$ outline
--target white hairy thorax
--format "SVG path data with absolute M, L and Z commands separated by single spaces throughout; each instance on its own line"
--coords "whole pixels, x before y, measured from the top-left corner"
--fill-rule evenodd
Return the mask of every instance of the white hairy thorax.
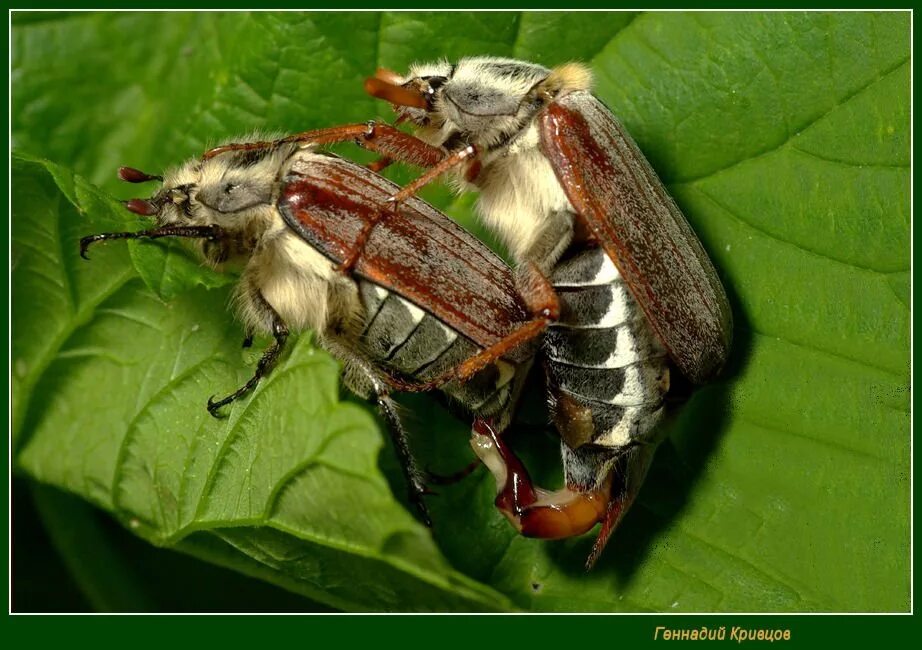
M 275 204 L 278 179 L 283 178 L 294 159 L 308 160 L 322 155 L 293 145 L 274 149 L 254 163 L 241 168 L 232 166 L 234 155 L 223 154 L 203 161 L 194 159 L 165 174 L 163 196 L 174 197 L 169 188 L 189 187 L 186 193 L 175 193 L 176 201 L 168 199 L 157 218 L 162 225 L 181 222 L 193 225 L 219 224 L 230 235 L 241 239 L 241 249 L 234 251 L 246 263 L 234 297 L 234 303 L 243 324 L 251 331 L 268 331 L 264 310 L 256 302 L 254 288 L 258 290 L 286 324 L 298 330 L 308 328 L 323 334 L 333 323 L 354 323 L 361 311 L 356 282 L 336 271 L 335 264 L 312 247 L 285 224 Z M 267 196 L 269 200 L 240 211 L 222 212 L 200 202 L 201 193 L 243 182 Z M 180 199 L 188 198 L 189 208 L 184 209 Z
M 570 215 L 573 210 L 549 162 L 540 149 L 538 129 L 534 119 L 543 102 L 568 92 L 590 90 L 592 81 L 589 69 L 580 64 L 566 64 L 553 69 L 517 60 L 493 57 L 462 58 L 455 67 L 444 61 L 412 65 L 406 79 L 446 78 L 435 91 L 431 112 L 413 108 L 402 109 L 406 117 L 419 125 L 417 136 L 433 145 L 442 146 L 459 134 L 465 142 L 478 148 L 480 169 L 472 183 L 480 192 L 477 208 L 485 225 L 497 234 L 518 262 L 531 261 L 547 272 L 569 243 L 572 233 Z M 468 169 L 462 169 L 456 174 L 459 187 L 469 186 L 465 179 Z
M 547 272 L 569 243 L 572 227 L 568 219 L 573 209 L 560 184 L 549 161 L 539 149 L 537 125 L 532 124 L 507 147 L 485 155 L 478 185 L 480 192 L 477 208 L 485 225 L 498 235 L 518 262 L 529 260 L 535 262 L 543 271 Z M 534 252 L 547 238 L 556 234 L 559 239 L 549 252 L 540 254 L 545 259 L 534 259 Z M 558 220 L 568 220 L 561 225 Z

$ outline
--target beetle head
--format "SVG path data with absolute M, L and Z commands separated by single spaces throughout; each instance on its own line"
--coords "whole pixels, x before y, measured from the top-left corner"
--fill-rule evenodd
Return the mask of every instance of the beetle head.
M 192 159 L 166 173 L 162 178 L 130 168 L 120 168 L 118 177 L 127 182 L 137 183 L 162 179 L 162 187 L 148 199 L 131 199 L 125 202 L 126 207 L 137 214 L 154 218 L 158 226 L 219 226 L 226 235 L 222 240 L 203 240 L 203 254 L 210 263 L 224 262 L 232 255 L 250 253 L 258 238 L 272 220 L 277 182 L 286 162 L 297 147 L 290 143 L 267 148 L 227 152 L 204 160 Z
M 366 84 L 366 90 L 373 95 L 393 103 L 401 119 L 415 124 L 437 145 L 473 144 L 483 148 L 488 148 L 507 142 L 526 127 L 538 110 L 563 91 L 587 89 L 591 83 L 588 69 L 578 64 L 568 64 L 552 70 L 536 64 L 510 59 L 490 57 L 464 58 L 454 65 L 442 60 L 434 63 L 414 64 L 405 79 L 388 71 L 378 71 L 375 78 Z

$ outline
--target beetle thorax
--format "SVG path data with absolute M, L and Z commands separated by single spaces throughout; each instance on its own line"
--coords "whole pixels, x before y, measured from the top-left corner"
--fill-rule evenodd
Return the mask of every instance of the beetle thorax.
M 483 157 L 483 166 L 476 182 L 481 193 L 477 208 L 487 227 L 496 232 L 517 262 L 532 261 L 545 271 L 550 269 L 568 245 L 572 236 L 572 208 L 548 160 L 539 149 L 537 125 L 531 124 L 514 142 L 504 149 L 492 152 Z
M 407 84 L 420 90 L 429 98 L 430 106 L 428 110 L 409 108 L 402 110 L 403 116 L 420 126 L 419 136 L 432 144 L 454 150 L 466 145 L 474 145 L 483 152 L 505 147 L 528 128 L 537 113 L 556 97 L 577 90 L 588 90 L 591 86 L 591 72 L 581 64 L 566 64 L 552 70 L 536 64 L 510 59 L 490 57 L 472 57 L 461 60 L 453 66 L 444 61 L 412 66 Z
M 264 236 L 246 268 L 238 299 L 242 318 L 249 325 L 258 327 L 258 323 L 250 322 L 259 314 L 250 308 L 246 286 L 257 288 L 267 302 L 271 304 L 285 322 L 296 329 L 312 329 L 322 335 L 328 328 L 349 329 L 354 321 L 360 318 L 361 307 L 355 282 L 349 277 L 336 271 L 332 262 L 312 247 L 283 223 L 280 216 L 278 222 Z
M 571 92 L 588 90 L 592 83 L 590 70 L 581 64 L 567 64 L 551 70 L 538 65 L 510 59 L 474 57 L 461 60 L 455 67 L 443 62 L 411 67 L 409 85 L 418 85 L 431 100 L 431 110 L 407 109 L 403 115 L 418 125 L 417 135 L 428 143 L 454 151 L 473 144 L 479 151 L 479 156 L 458 173 L 460 185 L 471 182 L 481 191 L 478 209 L 486 225 L 498 234 L 517 262 L 529 261 L 548 271 L 572 239 L 572 208 L 548 160 L 540 149 L 537 117 L 550 102 Z

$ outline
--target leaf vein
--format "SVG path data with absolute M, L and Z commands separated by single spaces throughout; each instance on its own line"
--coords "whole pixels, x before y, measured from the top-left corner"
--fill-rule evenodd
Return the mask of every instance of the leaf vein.
M 741 325 L 737 325 L 738 330 L 747 331 L 757 335 L 775 340 L 781 341 L 787 344 L 805 349 L 859 365 L 889 375 L 904 382 L 906 377 L 897 371 L 870 363 L 870 362 L 827 350 L 814 345 L 803 342 L 798 342 L 780 335 L 768 333 L 752 327 L 745 327 Z
M 852 447 L 834 440 L 813 436 L 806 433 L 799 432 L 792 429 L 785 429 L 779 426 L 765 423 L 751 416 L 741 415 L 742 420 L 760 428 L 771 432 L 794 437 L 805 440 L 865 458 L 887 464 L 898 464 L 896 460 L 881 457 L 864 450 Z
M 790 578 L 775 576 L 769 570 L 759 566 L 752 561 L 743 557 L 735 552 L 729 551 L 716 543 L 690 530 L 685 526 L 679 526 L 675 529 L 680 533 L 716 551 L 731 561 L 736 561 L 750 568 L 756 575 L 790 590 L 805 604 L 810 604 L 811 600 L 805 597 L 805 591 L 809 591 L 807 587 L 789 582 Z M 660 514 L 641 504 L 646 509 L 658 518 L 663 518 Z M 826 595 L 832 602 L 836 602 L 833 597 Z
M 128 516 L 136 516 L 120 505 L 119 494 L 119 488 L 128 453 L 127 449 L 136 432 L 139 421 L 148 414 L 152 406 L 172 391 L 186 379 L 194 374 L 207 364 L 215 362 L 215 358 L 208 358 L 194 364 L 178 375 L 170 379 L 162 388 L 152 395 L 136 413 L 125 429 L 126 433 L 121 442 L 116 456 L 115 469 L 112 485 L 109 489 L 112 495 L 112 503 L 117 512 L 121 512 Z M 183 493 L 184 480 L 188 473 L 188 465 L 184 465 L 181 473 L 180 498 Z
M 876 77 L 852 92 L 848 93 L 820 115 L 795 128 L 796 133 L 775 145 L 714 170 L 695 176 L 681 177 L 670 180 L 669 184 L 677 185 L 696 184 L 708 179 L 732 170 L 748 162 L 765 157 L 783 148 L 810 128 L 818 123 L 835 110 L 852 100 L 898 70 L 909 62 L 908 55 L 884 71 Z
M 82 325 L 96 307 L 106 301 L 132 280 L 134 275 L 130 267 L 126 267 L 122 274 L 115 277 L 112 285 L 101 292 L 94 301 L 90 301 L 82 305 L 58 335 L 52 338 L 44 353 L 39 355 L 34 365 L 34 372 L 21 384 L 21 393 L 27 396 L 21 404 L 21 412 L 28 410 L 31 400 L 31 391 L 41 380 L 51 364 L 61 353 L 61 348 Z
M 862 169 L 866 168 L 890 170 L 897 170 L 901 171 L 910 169 L 910 165 L 906 164 L 868 163 L 855 162 L 843 159 L 826 156 L 809 151 L 791 143 L 790 148 L 794 151 L 818 160 L 847 167 Z
M 308 367 L 321 362 L 316 358 L 312 358 L 277 369 L 261 381 L 252 394 L 239 408 L 234 411 L 233 418 L 227 425 L 228 431 L 209 469 L 195 514 L 196 519 L 202 515 L 209 494 L 230 450 L 232 443 L 237 437 L 244 418 L 256 402 L 260 399 L 267 387 L 275 383 L 288 374 L 298 369 Z
M 744 218 L 738 213 L 718 200 L 714 195 L 700 187 L 694 189 L 708 199 L 725 214 L 741 224 L 750 228 L 768 239 L 791 247 L 813 256 L 851 268 L 873 273 L 877 275 L 884 275 L 908 271 L 910 269 L 879 269 L 838 258 L 805 246 L 782 238 L 772 233 Z

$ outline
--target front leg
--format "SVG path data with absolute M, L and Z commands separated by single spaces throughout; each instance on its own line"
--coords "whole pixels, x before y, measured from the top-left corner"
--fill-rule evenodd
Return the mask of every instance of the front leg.
M 416 137 L 383 122 L 371 121 L 364 123 L 352 124 L 306 131 L 272 141 L 260 141 L 244 143 L 230 143 L 211 149 L 203 154 L 203 161 L 230 151 L 255 151 L 275 148 L 283 144 L 322 145 L 351 141 L 392 161 L 424 167 L 434 167 L 447 156 L 442 149 L 428 144 Z
M 80 241 L 80 256 L 88 260 L 87 251 L 90 246 L 98 242 L 120 239 L 155 239 L 167 237 L 179 237 L 203 239 L 210 241 L 218 241 L 225 237 L 226 233 L 220 226 L 214 225 L 195 226 L 173 225 L 165 225 L 146 230 L 129 232 L 113 232 L 101 233 L 84 237 Z M 146 204 L 151 202 L 142 199 L 131 199 Z M 140 213 L 147 215 L 155 213 L 146 211 Z M 151 205 L 149 209 L 154 209 Z
M 398 204 L 414 196 L 425 186 L 432 182 L 445 173 L 461 165 L 470 159 L 475 158 L 479 153 L 476 147 L 471 144 L 461 149 L 443 157 L 431 165 L 425 165 L 430 168 L 422 175 L 407 185 L 395 195 L 389 198 L 389 202 Z
M 254 298 L 254 307 L 260 311 L 270 323 L 270 327 L 275 340 L 264 352 L 258 363 L 254 374 L 246 384 L 227 396 L 218 400 L 211 396 L 207 403 L 207 408 L 210 414 L 216 418 L 220 417 L 219 409 L 235 401 L 255 388 L 261 379 L 271 371 L 278 359 L 287 341 L 289 331 L 286 325 L 279 315 L 257 289 Z M 245 343 L 253 338 L 248 336 Z

